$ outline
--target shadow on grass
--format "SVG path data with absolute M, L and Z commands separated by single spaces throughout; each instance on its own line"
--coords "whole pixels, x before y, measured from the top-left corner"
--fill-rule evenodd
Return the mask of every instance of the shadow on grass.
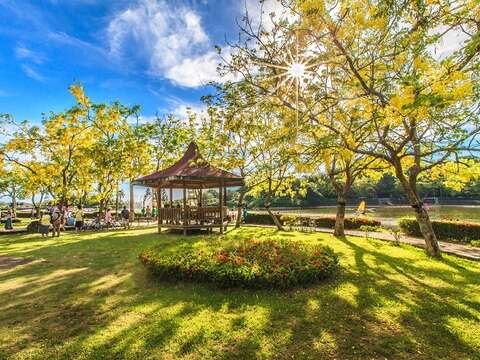
M 37 239 L 21 238 L 14 242 L 21 246 L 10 249 L 11 242 L 0 241 L 1 250 L 47 260 L 0 273 L 0 328 L 14 331 L 0 330 L 3 341 L 0 350 L 7 354 L 28 352 L 40 357 L 125 358 L 132 357 L 183 357 L 233 359 L 263 357 L 290 358 L 337 358 L 348 359 L 385 357 L 394 358 L 456 358 L 475 357 L 479 349 L 461 332 L 452 330 L 452 318 L 474 323 L 479 321 L 479 304 L 471 295 L 472 288 L 479 289 L 479 271 L 474 271 L 468 262 L 447 257 L 441 261 L 427 259 L 420 250 L 357 238 L 334 238 L 328 235 L 287 233 L 262 228 L 249 228 L 229 232 L 224 236 L 193 236 L 157 235 L 153 231 L 105 233 L 72 235 L 37 247 Z M 287 238 L 303 241 L 321 241 L 342 254 L 340 275 L 332 281 L 308 288 L 299 288 L 288 291 L 250 291 L 239 289 L 222 289 L 206 284 L 159 282 L 150 276 L 136 258 L 148 246 L 158 245 L 168 252 L 187 246 L 213 246 L 217 243 L 243 241 L 253 237 Z

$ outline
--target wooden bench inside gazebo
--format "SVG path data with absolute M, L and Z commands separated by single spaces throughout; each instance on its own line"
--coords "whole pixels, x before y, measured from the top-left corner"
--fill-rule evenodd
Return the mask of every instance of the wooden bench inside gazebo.
M 162 228 L 173 229 L 182 229 L 185 235 L 189 229 L 202 229 L 211 230 L 218 227 L 222 234 L 228 223 L 226 201 L 226 191 L 227 187 L 243 186 L 243 178 L 234 174 L 211 165 L 202 158 L 196 144 L 191 142 L 183 157 L 170 167 L 135 180 L 131 185 L 136 185 L 154 188 L 156 192 L 158 215 L 158 231 L 162 232 Z M 218 188 L 218 206 L 204 206 L 202 202 L 202 190 Z M 174 189 L 183 189 L 182 203 L 174 207 L 173 198 Z M 197 195 L 193 200 L 187 197 L 192 191 Z

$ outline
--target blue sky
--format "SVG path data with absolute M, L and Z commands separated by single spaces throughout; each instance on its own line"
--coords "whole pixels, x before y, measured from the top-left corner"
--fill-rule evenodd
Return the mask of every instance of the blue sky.
M 224 45 L 226 38 L 234 40 L 238 32 L 235 22 L 244 15 L 245 5 L 253 15 L 258 9 L 257 0 L 156 0 L 118 1 L 96 0 L 52 0 L 38 1 L 0 0 L 0 113 L 9 113 L 19 120 L 39 121 L 42 112 L 61 111 L 74 103 L 66 88 L 74 81 L 82 82 L 88 95 L 96 102 L 107 102 L 117 100 L 129 105 L 140 104 L 145 118 L 159 112 L 173 112 L 181 116 L 187 107 L 200 108 L 199 98 L 210 90 L 204 84 L 211 80 L 219 80 L 214 69 L 219 60 L 215 53 L 214 45 Z
M 147 118 L 155 114 L 171 112 L 184 117 L 187 106 L 198 112 L 201 108 L 200 97 L 208 93 L 210 89 L 203 85 L 212 80 L 220 80 L 216 74 L 216 67 L 219 61 L 213 45 L 225 46 L 225 38 L 234 41 L 238 33 L 236 22 L 241 19 L 247 8 L 252 19 L 259 18 L 259 0 L 52 0 L 37 1 L 17 0 L 0 0 L 0 113 L 9 113 L 17 120 L 27 119 L 35 122 L 41 119 L 41 112 L 60 111 L 72 105 L 73 101 L 67 89 L 72 82 L 79 81 L 85 86 L 86 92 L 95 102 L 107 102 L 118 100 L 127 105 L 141 105 L 142 115 Z M 277 0 L 266 0 L 264 6 L 264 20 L 270 12 L 279 13 L 280 5 Z M 454 45 L 460 43 L 459 39 L 454 37 L 446 39 L 437 56 L 451 52 Z

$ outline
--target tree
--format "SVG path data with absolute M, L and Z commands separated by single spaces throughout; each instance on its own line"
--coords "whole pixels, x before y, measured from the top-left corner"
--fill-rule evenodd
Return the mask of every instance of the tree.
M 19 169 L 15 167 L 4 171 L 3 175 L 0 179 L 0 194 L 7 196 L 11 199 L 11 209 L 14 217 L 16 217 L 17 207 L 17 200 L 23 198 L 24 189 L 21 182 L 19 178 Z
M 244 201 L 246 194 L 258 185 L 263 181 L 258 175 L 255 165 L 256 156 L 258 156 L 256 149 L 256 143 L 257 141 L 255 131 L 258 130 L 255 122 L 258 114 L 258 109 L 251 103 L 255 95 L 252 88 L 245 83 L 231 84 L 233 83 L 227 83 L 221 86 L 217 86 L 217 93 L 203 98 L 209 109 L 209 113 L 214 120 L 212 123 L 218 122 L 217 126 L 223 130 L 216 145 L 221 144 L 222 164 L 225 168 L 236 172 L 245 179 L 245 184 L 239 190 L 239 195 L 236 200 L 237 206 L 236 228 L 241 227 L 242 212 L 245 205 Z
M 79 174 L 78 170 L 87 165 L 88 159 L 85 155 L 85 151 L 89 146 L 93 137 L 89 120 L 82 108 L 89 101 L 78 90 L 78 86 L 72 86 L 70 90 L 77 100 L 77 105 L 63 112 L 44 115 L 42 123 L 43 129 L 36 125 L 31 125 L 27 122 L 16 123 L 13 119 L 7 119 L 7 124 L 15 129 L 11 138 L 7 142 L 4 148 L 4 158 L 9 162 L 25 169 L 38 178 L 52 196 L 59 200 L 62 205 L 72 198 L 74 180 Z
M 277 216 L 271 210 L 271 201 L 274 196 L 294 195 L 294 160 L 296 156 L 296 150 L 292 140 L 294 135 L 283 125 L 291 120 L 294 115 L 287 109 L 279 108 L 267 101 L 258 101 L 258 95 L 255 88 L 246 83 L 228 83 L 218 88 L 215 98 L 206 99 L 209 103 L 210 118 L 217 119 L 221 135 L 216 138 L 222 146 L 218 153 L 222 154 L 223 165 L 227 168 L 238 172 L 245 180 L 245 186 L 241 189 L 237 204 L 237 227 L 239 224 L 244 198 L 248 194 L 263 197 L 263 205 L 279 230 L 284 230 Z
M 96 197 L 99 203 L 99 212 L 103 213 L 109 202 L 113 196 L 114 191 L 117 190 L 118 183 L 124 179 L 124 174 L 129 171 L 128 167 L 132 164 L 126 160 L 127 156 L 126 151 L 126 142 L 129 137 L 132 130 L 129 124 L 131 120 L 138 116 L 139 106 L 127 107 L 117 102 L 110 104 L 92 104 L 88 98 L 87 101 L 82 101 L 83 110 L 91 123 L 92 132 L 96 135 L 90 146 L 86 150 L 86 154 L 91 161 L 90 174 L 96 187 Z M 77 96 L 85 98 L 83 92 L 83 88 L 79 87 Z
M 69 88 L 77 103 L 68 110 L 58 113 L 51 113 L 43 118 L 42 126 L 32 125 L 26 121 L 17 123 L 10 117 L 3 117 L 3 125 L 14 129 L 11 136 L 1 150 L 2 158 L 11 166 L 19 167 L 27 172 L 30 181 L 28 185 L 30 193 L 34 193 L 47 191 L 54 198 L 64 205 L 77 199 L 82 205 L 88 200 L 98 201 L 101 213 L 113 196 L 113 192 L 118 191 L 120 183 L 126 179 L 133 179 L 151 168 L 150 147 L 148 140 L 148 129 L 138 123 L 139 106 L 127 107 L 117 102 L 111 104 L 93 103 L 85 94 L 81 84 L 74 84 Z M 136 124 L 130 125 L 131 120 L 136 120 Z
M 335 108 L 331 102 L 322 109 L 318 102 L 319 100 L 304 81 L 305 70 L 311 66 L 300 62 L 298 56 L 299 40 L 284 16 L 277 19 L 277 14 L 270 14 L 270 22 L 274 25 L 270 31 L 260 25 L 255 30 L 252 19 L 247 16 L 241 31 L 245 38 L 244 42 L 236 45 L 236 51 L 223 70 L 240 73 L 246 82 L 256 89 L 255 96 L 285 109 L 294 115 L 295 121 L 289 121 L 282 124 L 286 131 L 293 132 L 297 144 L 296 167 L 301 173 L 324 170 L 337 195 L 337 209 L 335 235 L 344 237 L 344 224 L 346 201 L 347 196 L 354 183 L 355 179 L 368 173 L 370 168 L 378 167 L 379 161 L 366 155 L 355 153 L 345 148 L 329 127 L 335 128 L 338 117 L 343 116 L 342 111 Z M 329 128 L 322 125 L 328 122 Z M 255 22 L 262 24 L 261 20 Z M 253 47 L 251 40 L 255 43 Z
M 414 210 L 430 255 L 440 257 L 440 250 L 427 213 L 418 194 L 417 184 L 419 176 L 448 161 L 460 162 L 472 151 L 477 151 L 476 136 L 480 130 L 478 114 L 478 87 L 473 86 L 477 79 L 478 55 L 480 47 L 478 19 L 473 15 L 479 6 L 475 1 L 467 1 L 454 6 L 447 1 L 418 2 L 404 1 L 319 1 L 301 0 L 297 2 L 284 1 L 285 8 L 290 17 L 271 17 L 272 29 L 254 28 L 248 18 L 241 29 L 244 41 L 235 46 L 236 51 L 226 69 L 241 74 L 245 80 L 255 85 L 264 96 L 277 99 L 280 104 L 299 113 L 299 122 L 311 122 L 328 129 L 338 137 L 345 148 L 354 153 L 377 159 L 391 166 Z M 468 40 L 460 50 L 449 56 L 438 58 L 431 51 L 445 35 L 453 31 L 464 32 Z M 333 108 L 337 114 L 334 127 L 325 115 Z M 296 87 L 289 87 L 292 78 Z
M 478 150 L 475 143 L 480 127 L 478 116 L 478 92 L 474 85 L 477 76 L 473 70 L 478 66 L 479 32 L 478 23 L 470 15 L 478 5 L 468 1 L 455 7 L 444 1 L 424 2 L 377 2 L 365 0 L 350 8 L 348 1 L 340 1 L 337 14 L 327 10 L 326 3 L 300 2 L 304 25 L 308 26 L 307 37 L 320 39 L 326 55 L 334 56 L 334 60 L 328 63 L 329 68 L 335 73 L 334 80 L 340 88 L 353 94 L 355 98 L 340 99 L 346 94 L 335 94 L 329 89 L 323 90 L 323 97 L 335 97 L 347 114 L 342 130 L 348 127 L 353 133 L 363 135 L 359 141 L 350 141 L 348 132 L 338 131 L 346 147 L 355 152 L 383 160 L 391 165 L 413 209 L 426 243 L 428 253 L 433 256 L 440 257 L 440 249 L 426 209 L 422 205 L 417 186 L 420 176 L 449 161 L 461 162 L 470 152 Z M 445 58 L 435 57 L 430 48 L 437 45 L 444 35 L 456 30 L 466 31 L 469 42 L 457 52 Z M 362 112 L 362 117 L 352 116 L 358 112 Z M 432 29 L 441 30 L 440 34 Z
M 185 121 L 177 118 L 171 114 L 166 115 L 168 116 L 162 117 L 157 115 L 153 121 L 143 125 L 144 130 L 150 146 L 152 159 L 155 165 L 155 171 L 158 171 L 170 165 L 180 157 L 185 149 L 185 145 L 190 141 L 191 133 Z
M 37 167 L 34 174 L 29 170 L 23 167 L 16 166 L 15 177 L 16 182 L 17 182 L 22 190 L 21 198 L 24 199 L 30 198 L 30 200 L 35 210 L 35 215 L 38 219 L 40 216 L 41 207 L 48 193 L 46 186 L 42 181 L 37 174 L 40 174 L 40 176 L 44 176 L 42 169 Z M 29 167 L 34 168 L 37 166 L 34 164 L 29 164 Z
M 347 198 L 356 180 L 362 178 L 368 178 L 373 179 L 379 177 L 379 170 L 383 170 L 387 167 L 375 158 L 362 154 L 355 153 L 344 146 L 342 142 L 331 129 L 337 127 L 338 118 L 342 115 L 337 109 L 331 109 L 323 115 L 318 117 L 315 122 L 304 122 L 299 129 L 301 133 L 299 142 L 302 146 L 299 168 L 303 172 L 310 171 L 323 171 L 333 188 L 337 198 L 337 205 L 336 218 L 334 232 L 334 236 L 345 236 L 344 228 L 345 218 L 345 213 Z M 329 127 L 319 126 L 318 120 L 329 123 Z

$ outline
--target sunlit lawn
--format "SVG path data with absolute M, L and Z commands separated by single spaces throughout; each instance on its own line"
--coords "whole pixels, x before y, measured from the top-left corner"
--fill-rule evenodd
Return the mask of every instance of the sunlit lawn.
M 29 218 L 19 218 L 20 222 L 14 222 L 13 225 L 14 228 L 24 228 L 28 226 L 28 224 L 33 220 Z
M 58 239 L 41 240 L 37 235 L 0 236 L 0 255 L 31 257 L 37 261 L 0 272 L 0 357 L 53 359 L 60 358 L 193 358 L 327 358 L 350 359 L 392 358 L 449 359 L 480 358 L 480 264 L 448 256 L 441 261 L 429 260 L 421 250 L 405 246 L 397 247 L 389 243 L 359 238 L 336 239 L 325 234 L 278 233 L 271 229 L 250 228 L 228 233 L 222 241 L 227 242 L 251 237 L 262 238 L 271 236 L 299 241 L 319 241 L 330 246 L 341 254 L 341 274 L 328 283 L 284 292 L 271 291 L 224 290 L 205 284 L 158 282 L 151 278 L 136 258 L 141 250 L 155 243 L 162 243 L 169 252 L 178 246 L 204 246 L 216 239 L 198 236 L 186 237 L 155 234 L 153 229 L 127 232 L 112 232 L 81 234 L 66 234 Z

